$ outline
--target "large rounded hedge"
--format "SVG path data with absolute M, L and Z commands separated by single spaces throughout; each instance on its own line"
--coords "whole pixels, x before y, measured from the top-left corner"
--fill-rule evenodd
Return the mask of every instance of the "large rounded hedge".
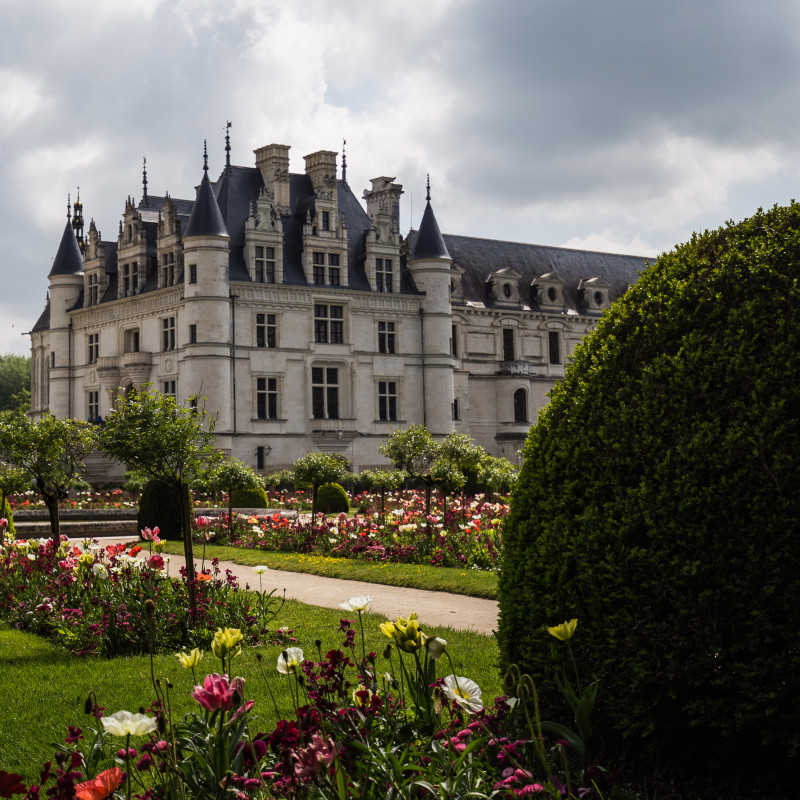
M 600 677 L 596 719 L 608 749 L 637 754 L 640 767 L 654 769 L 656 764 L 732 768 L 769 752 L 769 770 L 800 752 L 800 271 L 800 205 L 792 204 L 693 238 L 648 267 L 633 288 L 602 317 L 595 332 L 584 342 L 525 443 L 523 466 L 512 499 L 499 586 L 501 612 L 498 635 L 504 665 L 515 663 L 539 682 L 546 714 L 559 713 L 552 684 L 555 658 L 564 658 L 544 628 L 577 616 L 575 653 L 584 675 Z
M 137 516 L 137 524 L 139 529 L 159 527 L 159 537 L 166 540 L 182 540 L 181 503 L 179 493 L 175 487 L 158 479 L 151 479 L 146 484 L 141 494 Z

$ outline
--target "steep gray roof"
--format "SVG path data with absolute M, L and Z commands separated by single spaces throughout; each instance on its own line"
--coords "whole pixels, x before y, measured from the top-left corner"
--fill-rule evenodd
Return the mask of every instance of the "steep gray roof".
M 435 259 L 439 258 L 450 259 L 450 254 L 441 233 L 430 203 L 428 200 L 420 225 L 412 253 L 411 259 Z
M 56 255 L 54 260 L 48 278 L 56 275 L 79 274 L 83 272 L 83 260 L 82 255 L 69 220 L 68 220 Z
M 204 175 L 197 192 L 197 196 L 189 219 L 183 234 L 184 238 L 192 236 L 225 236 L 229 234 L 214 193 L 213 186 L 209 180 L 207 171 L 204 171 Z

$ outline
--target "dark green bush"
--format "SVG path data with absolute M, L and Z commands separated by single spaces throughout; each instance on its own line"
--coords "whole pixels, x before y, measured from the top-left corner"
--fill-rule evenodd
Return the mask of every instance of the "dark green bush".
M 349 498 L 344 488 L 339 483 L 327 483 L 319 487 L 317 495 L 317 509 L 322 513 L 346 513 L 350 510 Z
M 556 711 L 550 704 L 555 644 L 544 628 L 577 616 L 576 656 L 583 674 L 599 676 L 598 729 L 609 734 L 608 746 L 638 754 L 642 766 L 659 762 L 691 768 L 734 770 L 767 753 L 771 770 L 800 750 L 800 481 L 800 205 L 792 204 L 700 236 L 660 258 L 600 321 L 595 333 L 583 343 L 525 444 L 523 468 L 512 497 L 499 584 L 500 610 L 499 639 L 503 664 L 516 663 L 540 684 L 546 714 Z
M 233 508 L 247 508 L 262 509 L 268 507 L 268 498 L 265 489 L 260 486 L 249 488 L 236 488 L 232 490 L 230 500 Z
M 180 499 L 177 490 L 170 485 L 156 479 L 152 479 L 145 485 L 140 498 L 137 519 L 139 529 L 159 527 L 160 538 L 171 540 L 182 540 L 181 513 Z

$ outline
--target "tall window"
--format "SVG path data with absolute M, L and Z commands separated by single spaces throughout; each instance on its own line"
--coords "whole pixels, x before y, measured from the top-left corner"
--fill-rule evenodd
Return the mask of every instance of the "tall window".
M 502 334 L 503 336 L 503 361 L 512 361 L 515 359 L 514 346 L 514 330 L 511 328 L 503 328 Z
M 256 346 L 260 348 L 276 348 L 276 333 L 277 327 L 275 314 L 256 314 Z
M 139 352 L 140 346 L 140 334 L 138 329 L 132 329 L 124 332 L 124 343 L 124 353 Z
M 376 289 L 380 292 L 393 293 L 393 264 L 392 259 L 376 258 Z
M 514 392 L 513 399 L 514 421 L 520 423 L 527 422 L 528 418 L 527 405 L 527 393 L 524 388 L 519 388 Z
M 197 284 L 198 281 L 197 264 L 190 264 L 189 266 L 187 275 L 188 283 L 193 284 Z
M 459 403 L 459 399 L 455 398 L 452 404 L 452 420 L 459 420 L 460 418 Z
M 458 354 L 457 327 L 458 326 L 454 325 L 451 328 L 451 335 L 450 346 L 451 354 L 457 357 Z
M 88 276 L 88 303 L 90 306 L 98 304 L 99 284 L 99 278 L 97 274 L 93 273 Z
M 378 406 L 379 420 L 384 421 L 397 421 L 397 399 L 396 382 L 392 381 L 378 381 Z
M 314 308 L 314 338 L 316 343 L 343 343 L 343 307 L 335 305 L 316 304 Z
M 165 287 L 173 286 L 175 283 L 175 252 L 169 252 L 162 255 L 162 286 Z
M 263 446 L 256 446 L 256 452 L 257 470 L 261 471 L 265 469 L 266 448 Z
M 256 282 L 260 282 L 275 283 L 275 247 L 255 246 L 255 278 Z
M 162 350 L 165 351 L 174 350 L 176 345 L 175 330 L 175 317 L 170 317 L 162 319 Z
M 197 324 L 189 324 L 189 344 L 197 344 Z
M 549 331 L 548 335 L 549 347 L 549 363 L 554 364 L 561 364 L 559 332 L 557 331 Z
M 391 354 L 395 353 L 395 322 L 390 322 L 378 321 L 378 348 L 380 353 L 385 354 Z
M 99 417 L 99 390 L 88 391 L 88 398 L 87 419 L 90 421 L 96 421 Z
M 257 378 L 256 395 L 257 419 L 277 419 L 278 415 L 278 397 L 277 378 L 271 378 L 262 377 Z
M 339 419 L 339 393 L 338 368 L 330 367 L 312 367 L 312 416 L 316 419 Z
M 313 280 L 314 284 L 321 285 L 325 285 L 325 254 L 322 252 L 312 252 L 313 268 Z
M 87 360 L 89 364 L 96 364 L 99 356 L 99 333 L 92 333 L 88 335 L 88 349 Z
M 330 211 L 323 211 L 321 217 L 322 217 L 321 222 L 321 227 L 323 231 L 328 231 L 330 228 Z
M 176 399 L 176 382 L 173 378 L 173 380 L 167 380 L 163 382 L 162 393 L 166 396 L 173 397 L 171 398 Z
M 330 253 L 328 256 L 328 281 L 330 286 L 338 286 L 341 284 L 340 261 L 340 255 L 335 253 Z

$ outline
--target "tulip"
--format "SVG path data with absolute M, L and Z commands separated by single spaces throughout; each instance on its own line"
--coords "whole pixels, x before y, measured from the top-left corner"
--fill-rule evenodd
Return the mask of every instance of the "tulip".
M 562 624 L 548 628 L 548 633 L 554 637 L 562 641 L 569 641 L 573 636 L 577 626 L 578 621 L 576 617 L 571 620 L 563 622 Z
M 101 721 L 104 727 L 110 734 L 121 737 L 129 735 L 146 735 L 155 731 L 157 726 L 156 720 L 143 714 L 133 713 L 123 710 L 109 716 L 101 718 Z

